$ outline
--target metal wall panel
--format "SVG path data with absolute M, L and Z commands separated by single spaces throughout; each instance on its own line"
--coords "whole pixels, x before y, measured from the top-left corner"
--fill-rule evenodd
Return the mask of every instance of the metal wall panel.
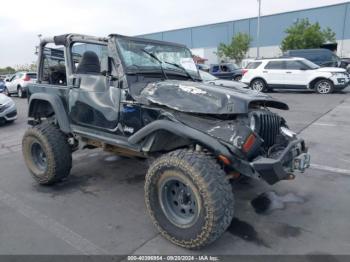
M 350 3 L 347 4 L 346 13 L 346 17 L 344 23 L 344 39 L 350 39 Z
M 298 12 L 299 18 L 307 18 L 312 22 L 319 22 L 319 23 L 322 28 L 329 27 L 333 30 L 336 34 L 337 39 L 341 38 L 343 29 L 344 19 L 346 7 L 346 3 L 341 5 L 337 5 L 306 10 L 305 10 Z
M 166 41 L 173 42 L 186 45 L 188 47 L 192 48 L 191 31 L 191 30 L 189 27 L 188 29 L 184 29 L 169 31 L 164 32 L 163 35 L 163 40 Z
M 154 33 L 150 34 L 140 35 L 140 37 L 146 38 L 154 40 L 163 40 L 163 33 L 161 32 L 157 33 Z
M 234 21 L 234 34 L 236 34 L 240 32 L 250 34 L 250 24 L 249 19 L 243 19 L 245 20 L 240 20 Z
M 192 28 L 192 40 L 193 48 L 208 47 L 215 47 L 219 45 L 221 43 L 228 43 L 229 39 L 230 31 L 230 23 L 221 23 L 219 24 L 215 24 L 203 26 L 196 27 Z
M 319 22 L 322 28 L 329 27 L 335 32 L 338 40 L 342 39 L 344 34 L 344 39 L 350 39 L 350 3 L 344 3 L 335 5 L 297 11 L 295 11 L 261 17 L 260 46 L 279 46 L 285 35 L 285 29 L 301 18 L 308 18 L 312 22 Z M 257 17 L 246 19 L 195 27 L 149 34 L 141 36 L 147 38 L 170 41 L 184 44 L 191 48 L 199 48 L 216 47 L 221 43 L 228 43 L 235 34 L 242 32 L 249 34 L 252 39 L 251 47 L 256 47 L 257 21 Z
M 270 16 L 263 17 L 261 18 L 260 37 L 260 46 L 264 46 L 279 45 L 286 34 L 285 33 L 286 28 L 287 28 L 295 22 L 297 21 L 298 17 L 298 12 L 292 12 L 290 13 L 282 14 Z M 250 25 L 255 32 L 252 36 L 256 39 L 256 30 L 257 24 L 255 23 Z M 254 40 L 251 46 L 256 46 L 256 41 Z

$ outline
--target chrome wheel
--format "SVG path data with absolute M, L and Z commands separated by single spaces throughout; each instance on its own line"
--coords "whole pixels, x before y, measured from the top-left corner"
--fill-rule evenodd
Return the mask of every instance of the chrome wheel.
M 316 87 L 317 92 L 321 94 L 326 94 L 331 93 L 332 89 L 332 86 L 330 82 L 326 80 L 323 80 L 319 82 L 318 83 Z
M 261 80 L 254 80 L 251 86 L 253 90 L 255 90 L 259 92 L 260 92 L 264 91 L 265 87 L 265 83 Z

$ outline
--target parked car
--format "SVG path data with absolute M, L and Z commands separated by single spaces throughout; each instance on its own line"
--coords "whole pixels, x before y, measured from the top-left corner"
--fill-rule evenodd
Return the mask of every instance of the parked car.
M 209 72 L 210 68 L 210 66 L 205 64 L 196 64 L 197 68 L 200 70 L 204 71 Z
M 12 78 L 13 74 L 7 74 L 9 75 L 5 75 L 4 80 L 6 82 L 7 82 Z
M 0 80 L 0 93 L 3 93 L 4 92 L 6 88 L 5 81 L 1 79 Z
M 231 80 L 240 81 L 242 77 L 242 69 L 235 64 L 231 63 L 223 63 L 219 64 L 214 64 L 210 65 L 209 73 L 221 79 L 226 79 Z
M 225 87 L 242 89 L 243 88 L 248 88 L 248 86 L 247 85 L 240 82 L 236 81 L 221 79 L 218 78 L 214 76 L 209 73 L 202 70 L 199 70 L 199 72 L 200 76 L 204 83 L 209 84 L 220 86 L 224 86 Z
M 294 171 L 303 172 L 309 167 L 310 159 L 304 140 L 289 130 L 285 119 L 267 108 L 287 110 L 289 106 L 267 95 L 250 90 L 239 92 L 233 89 L 209 85 L 202 82 L 189 50 L 185 45 L 111 34 L 108 38 L 67 34 L 43 39 L 39 46 L 39 80 L 29 87 L 29 107 L 28 122 L 31 126 L 23 136 L 22 147 L 24 159 L 31 174 L 38 183 L 44 185 L 56 183 L 69 176 L 72 165 L 72 152 L 79 149 L 100 147 L 116 154 L 153 160 L 147 172 L 144 185 L 146 208 L 155 226 L 163 236 L 175 244 L 187 248 L 199 248 L 209 245 L 221 236 L 231 223 L 234 212 L 234 197 L 229 179 L 230 175 L 245 176 L 275 184 L 280 181 L 294 178 Z M 43 56 L 46 44 L 64 46 L 65 56 Z M 76 46 L 87 45 L 81 51 L 82 57 L 75 64 L 73 55 Z M 96 50 L 102 50 L 97 55 Z
M 37 76 L 38 75 L 34 72 L 16 72 L 11 78 L 6 80 L 6 88 L 5 92 L 7 95 L 18 94 L 19 97 L 22 98 L 26 97 L 27 93 L 27 88 L 29 84 L 35 83 Z
M 283 57 L 297 57 L 304 58 L 320 66 L 321 67 L 338 67 L 346 69 L 348 68 L 349 62 L 348 60 L 339 58 L 335 53 L 328 49 L 322 48 L 318 48 L 320 49 L 304 49 L 290 50 L 286 51 L 283 55 Z
M 4 124 L 6 122 L 14 122 L 17 117 L 17 111 L 15 103 L 11 98 L 3 94 L 0 94 L 0 124 Z
M 341 67 L 346 69 L 350 75 L 350 58 L 348 57 L 343 57 L 345 58 L 341 58 L 342 67 L 341 65 Z
M 321 94 L 327 94 L 344 89 L 349 85 L 350 78 L 345 69 L 332 67 L 320 67 L 308 60 L 301 58 L 278 58 L 276 59 L 269 59 L 257 60 L 249 64 L 245 70 L 241 81 L 249 85 L 252 89 L 263 92 L 274 89 L 309 89 Z

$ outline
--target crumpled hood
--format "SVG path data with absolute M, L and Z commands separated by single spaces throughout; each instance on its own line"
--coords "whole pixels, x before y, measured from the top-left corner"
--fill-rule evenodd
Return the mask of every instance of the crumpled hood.
M 182 112 L 210 114 L 240 114 L 247 113 L 250 105 L 252 103 L 259 105 L 281 109 L 288 110 L 288 106 L 284 103 L 274 99 L 268 95 L 247 89 L 230 87 L 230 88 L 215 86 L 199 82 L 171 80 L 167 80 L 148 84 L 142 91 L 138 99 L 141 103 L 148 104 L 159 104 Z

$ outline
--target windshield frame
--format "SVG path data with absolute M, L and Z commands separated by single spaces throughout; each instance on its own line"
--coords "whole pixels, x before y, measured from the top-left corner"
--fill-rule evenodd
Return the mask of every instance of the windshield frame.
M 170 69 L 164 66 L 168 62 L 172 61 L 164 61 L 159 58 L 162 62 L 162 66 L 159 62 L 159 66 L 152 68 L 148 70 L 146 69 L 138 70 L 128 70 L 129 64 L 128 66 L 123 55 L 123 52 L 120 47 L 120 40 L 138 42 L 146 45 L 149 44 L 167 46 L 177 48 L 182 48 L 188 51 L 191 56 L 192 61 L 192 53 L 189 48 L 184 45 L 169 42 L 150 39 L 141 38 L 137 37 L 131 37 L 119 35 L 115 35 L 115 43 L 118 53 L 119 58 L 123 66 L 125 74 L 135 73 L 135 71 L 138 73 L 152 73 L 156 72 L 162 74 L 161 66 L 165 70 L 167 74 L 173 75 L 186 76 L 185 72 L 174 66 L 171 66 L 175 69 Z M 201 78 L 197 66 L 195 71 L 189 71 L 185 68 L 188 73 L 196 80 L 201 80 Z M 196 72 L 194 74 L 190 72 Z M 156 57 L 158 55 L 155 53 Z M 135 69 L 137 66 L 135 64 Z M 193 62 L 195 65 L 194 61 Z

